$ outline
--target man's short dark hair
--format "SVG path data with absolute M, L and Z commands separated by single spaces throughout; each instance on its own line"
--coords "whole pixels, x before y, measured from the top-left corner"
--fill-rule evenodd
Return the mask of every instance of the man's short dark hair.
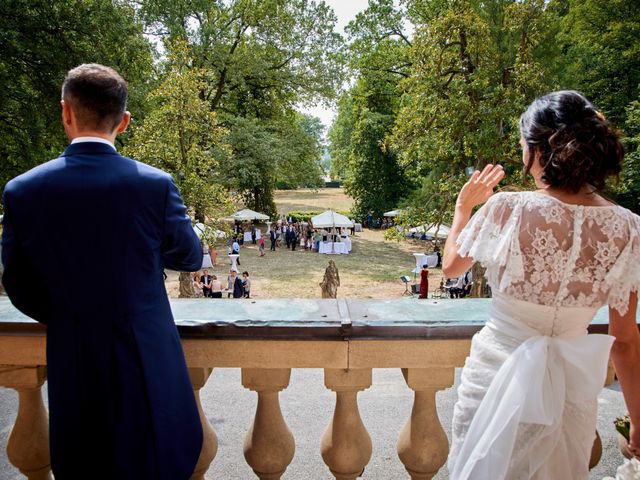
M 70 104 L 81 127 L 106 133 L 110 133 L 118 126 L 126 110 L 127 94 L 127 83 L 114 69 L 98 64 L 83 64 L 69 71 L 62 86 L 62 99 Z

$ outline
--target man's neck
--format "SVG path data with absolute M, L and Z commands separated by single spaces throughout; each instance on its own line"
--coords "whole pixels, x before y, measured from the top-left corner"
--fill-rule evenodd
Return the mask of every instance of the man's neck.
M 114 144 L 117 135 L 115 131 L 109 134 L 105 132 L 99 131 L 93 131 L 90 130 L 86 131 L 81 131 L 75 132 L 71 135 L 69 135 L 69 140 L 72 141 L 77 138 L 84 137 L 91 137 L 100 138 Z

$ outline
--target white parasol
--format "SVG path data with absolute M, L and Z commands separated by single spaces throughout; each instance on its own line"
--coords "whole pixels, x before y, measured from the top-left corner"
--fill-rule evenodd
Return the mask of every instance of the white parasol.
M 269 220 L 269 216 L 249 209 L 243 209 L 230 216 L 235 220 L 240 221 L 263 220 Z

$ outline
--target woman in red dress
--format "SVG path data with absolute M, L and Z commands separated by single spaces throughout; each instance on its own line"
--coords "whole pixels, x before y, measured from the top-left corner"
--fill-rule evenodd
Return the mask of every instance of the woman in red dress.
M 428 276 L 429 272 L 426 263 L 422 268 L 420 276 L 420 289 L 419 298 L 424 299 L 428 298 Z

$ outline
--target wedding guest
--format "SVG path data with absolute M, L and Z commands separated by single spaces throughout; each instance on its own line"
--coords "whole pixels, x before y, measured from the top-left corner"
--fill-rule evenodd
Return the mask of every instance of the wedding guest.
M 258 241 L 259 249 L 260 256 L 265 256 L 265 243 L 264 238 L 262 235 Z
M 212 277 L 208 274 L 208 270 L 204 268 L 203 273 L 203 274 L 200 278 L 200 283 L 202 287 L 202 292 L 204 297 L 207 298 L 211 297 L 211 279 Z
M 227 278 L 227 298 L 231 298 L 233 294 L 234 290 L 234 286 L 236 277 L 236 273 L 234 270 L 230 270 L 229 274 Z
M 249 273 L 245 270 L 242 275 L 243 277 L 242 284 L 243 286 L 244 298 L 250 298 L 251 282 L 249 278 Z
M 232 254 L 238 255 L 237 259 L 236 260 L 237 265 L 241 265 L 239 256 L 240 252 L 240 245 L 236 239 L 233 243 L 232 246 Z
M 200 276 L 199 272 L 194 272 L 193 277 L 193 284 L 194 292 L 195 296 L 199 297 L 203 295 L 202 288 L 203 290 L 203 285 L 200 280 Z
M 420 276 L 420 280 L 419 299 L 428 299 L 428 285 L 429 287 L 428 277 L 429 273 L 427 264 L 423 264 Z
M 211 294 L 211 298 L 222 298 L 222 294 L 223 288 L 221 283 L 218 279 L 216 275 L 212 275 L 212 279 L 210 285 Z
M 232 293 L 233 298 L 241 298 L 244 296 L 244 292 L 243 283 L 241 278 L 237 276 L 237 272 L 231 270 L 231 273 Z
M 288 250 L 289 249 L 291 248 L 291 239 L 292 231 L 290 227 L 288 226 L 287 226 L 284 234 L 286 246 Z
M 270 234 L 270 251 L 275 251 L 276 247 L 277 235 L 275 227 L 271 227 Z

